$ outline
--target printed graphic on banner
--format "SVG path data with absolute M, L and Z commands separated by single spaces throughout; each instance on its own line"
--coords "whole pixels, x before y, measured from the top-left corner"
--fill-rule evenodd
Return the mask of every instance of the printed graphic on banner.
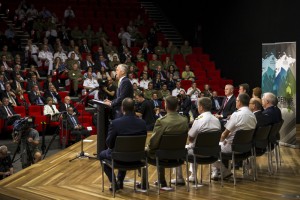
M 295 41 L 290 43 L 284 43 L 262 44 L 262 92 L 272 92 L 277 96 L 278 100 L 278 106 L 281 110 L 284 121 L 283 127 L 280 132 L 281 137 L 280 140 L 282 144 L 291 145 L 295 145 L 296 141 L 296 45 Z

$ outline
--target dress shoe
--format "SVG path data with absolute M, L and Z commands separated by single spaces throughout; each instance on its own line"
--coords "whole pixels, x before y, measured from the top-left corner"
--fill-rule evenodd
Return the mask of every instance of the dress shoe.
M 231 170 L 225 169 L 222 174 L 223 175 L 223 179 L 226 179 L 230 178 L 233 174 L 232 175 Z
M 118 179 L 117 184 L 119 188 L 119 189 L 123 189 L 123 181 L 119 181 Z
M 185 182 L 183 178 L 177 178 L 177 182 L 176 183 L 176 179 L 172 179 L 171 182 L 171 184 L 181 185 L 185 185 Z
M 165 182 L 161 182 L 160 185 L 161 183 L 161 187 L 167 187 L 167 183 Z M 154 183 L 157 187 L 158 185 L 158 181 L 155 181 Z
M 138 189 L 147 190 L 145 183 L 142 187 L 142 183 L 136 183 L 136 186 Z M 148 184 L 148 189 L 149 187 L 149 182 Z
M 120 188 L 118 184 L 116 182 L 115 187 L 115 191 L 119 190 Z M 111 186 L 109 188 L 110 191 L 113 191 L 113 187 L 111 183 Z

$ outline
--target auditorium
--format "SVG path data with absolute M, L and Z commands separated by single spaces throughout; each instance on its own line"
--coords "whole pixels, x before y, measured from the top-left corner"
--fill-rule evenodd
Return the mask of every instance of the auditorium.
M 277 0 L 231 1 L 202 0 L 198 1 L 118 0 L 69 0 L 51 1 L 29 0 L 1 0 L 0 6 L 0 199 L 6 200 L 23 199 L 33 200 L 50 199 L 78 200 L 87 199 L 299 199 L 300 170 L 300 145 L 299 92 L 296 65 L 300 31 L 299 16 L 300 2 L 293 0 L 281 1 Z

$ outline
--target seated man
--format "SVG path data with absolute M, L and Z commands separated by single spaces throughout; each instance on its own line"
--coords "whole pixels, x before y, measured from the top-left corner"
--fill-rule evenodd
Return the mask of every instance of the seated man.
M 234 138 L 235 134 L 238 130 L 248 130 L 255 129 L 257 122 L 255 116 L 249 109 L 248 104 L 249 106 L 250 97 L 245 93 L 241 93 L 236 99 L 236 105 L 237 111 L 233 113 L 228 121 L 225 125 L 225 129 L 221 136 L 220 143 L 221 141 L 221 151 L 224 153 L 230 153 L 232 152 L 231 145 Z M 231 176 L 232 175 L 231 170 L 226 168 L 220 161 L 216 161 L 213 165 L 212 179 L 217 180 L 219 179 L 219 172 L 222 164 L 223 175 L 223 178 L 227 178 Z
M 197 138 L 197 135 L 205 132 L 222 130 L 221 129 L 221 125 L 218 119 L 212 115 L 210 111 L 212 106 L 212 102 L 210 98 L 208 97 L 203 97 L 198 100 L 197 106 L 198 104 L 198 111 L 200 115 L 195 119 L 191 128 L 188 133 L 188 137 L 189 143 L 187 146 L 188 152 L 191 155 L 193 155 L 193 148 L 195 147 L 195 143 Z M 185 184 L 185 182 L 182 175 L 182 168 L 178 166 L 177 178 L 177 184 Z M 190 171 L 192 172 L 189 178 L 189 181 L 193 182 L 195 181 L 194 174 L 195 174 L 193 164 L 190 164 Z M 171 182 L 171 183 L 175 185 L 176 181 L 174 178 Z
M 187 119 L 176 112 L 178 101 L 176 97 L 172 96 L 168 96 L 166 99 L 166 109 L 167 113 L 164 117 L 157 119 L 153 130 L 153 134 L 149 142 L 147 147 L 148 155 L 151 159 L 155 159 L 155 152 L 159 147 L 160 142 L 162 135 L 166 134 L 183 133 L 184 133 L 188 131 L 188 123 Z M 161 167 L 160 168 L 160 175 L 159 180 L 160 178 L 161 187 L 166 187 L 167 185 L 165 178 L 165 169 Z
M 112 121 L 109 127 L 108 135 L 106 141 L 108 148 L 100 153 L 99 157 L 101 161 L 105 159 L 111 159 L 111 153 L 114 147 L 115 141 L 117 136 L 126 136 L 145 135 L 147 134 L 146 125 L 145 121 L 136 117 L 134 111 L 134 101 L 130 98 L 125 98 L 122 102 L 122 108 L 123 116 Z M 123 187 L 123 182 L 127 171 L 123 171 L 119 170 L 118 175 L 118 181 L 115 181 L 116 185 L 116 190 L 124 188 Z M 104 171 L 107 176 L 108 177 L 110 182 L 112 182 L 112 169 L 104 164 Z M 109 189 L 112 191 L 112 188 Z
M 15 112 L 11 106 L 9 106 L 9 102 L 8 98 L 4 97 L 2 100 L 2 104 L 4 105 L 0 106 L 0 118 L 5 120 L 5 124 L 4 125 L 5 127 L 13 124 L 15 120 L 19 119 L 21 117 L 19 116 L 18 116 L 16 112 Z
M 0 146 L 0 180 L 1 180 L 6 177 L 11 175 L 15 172 L 14 171 L 11 158 L 9 154 L 8 156 L 8 150 L 6 146 L 4 145 L 2 146 Z
M 264 109 L 264 110 L 262 113 L 269 116 L 270 118 L 270 124 L 278 123 L 282 120 L 282 116 L 281 111 L 277 106 L 277 101 L 278 103 L 276 96 L 272 93 L 264 93 L 262 99 L 262 105 Z
M 83 127 L 82 126 L 79 121 L 72 107 L 68 107 L 67 112 L 67 129 L 70 130 L 72 135 L 76 135 L 76 142 L 80 141 L 81 137 L 82 136 L 86 137 L 90 135 L 88 131 Z

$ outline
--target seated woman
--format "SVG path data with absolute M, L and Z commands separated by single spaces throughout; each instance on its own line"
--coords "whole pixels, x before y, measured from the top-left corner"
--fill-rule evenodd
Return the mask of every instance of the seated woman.
M 90 68 L 89 66 L 83 76 L 84 81 L 88 76 L 88 72 L 91 72 L 92 73 L 92 77 L 96 79 L 97 78 L 97 74 L 93 71 L 93 67 L 91 65 Z
M 58 121 L 60 117 L 60 115 L 57 115 L 60 113 L 56 107 L 53 103 L 53 99 L 50 97 L 49 96 L 46 100 L 46 103 L 48 104 L 44 105 L 44 107 L 43 114 L 46 115 L 50 115 L 51 122 L 52 121 Z
M 97 74 L 97 79 L 100 80 L 108 80 L 106 79 L 111 76 L 109 74 L 106 70 L 105 67 L 102 66 L 100 69 L 100 70 Z
M 174 80 L 178 80 L 180 77 L 179 72 L 175 69 L 174 65 L 170 65 L 167 71 L 167 78 L 171 79 L 170 78 L 170 74 L 173 74 L 173 78 Z

